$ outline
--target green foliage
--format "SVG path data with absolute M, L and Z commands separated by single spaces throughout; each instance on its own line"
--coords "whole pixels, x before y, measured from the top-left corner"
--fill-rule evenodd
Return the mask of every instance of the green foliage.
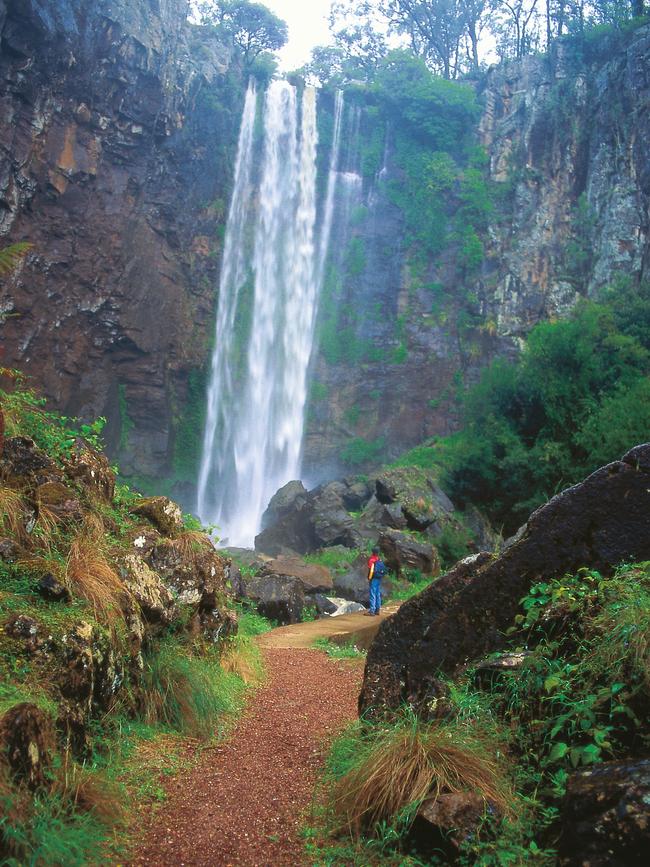
M 202 441 L 206 407 L 207 375 L 205 368 L 195 368 L 188 374 L 186 397 L 183 406 L 178 409 L 175 417 L 173 455 L 172 466 L 175 480 L 192 481 L 196 479 L 201 455 Z
M 650 359 L 642 324 L 650 315 L 650 291 L 646 284 L 633 290 L 627 285 L 612 288 L 601 303 L 583 302 L 567 320 L 539 324 L 532 331 L 517 363 L 498 360 L 485 370 L 478 384 L 468 391 L 464 399 L 464 426 L 460 433 L 438 444 L 438 457 L 445 466 L 445 480 L 452 498 L 458 503 L 471 502 L 486 508 L 492 517 L 509 531 L 515 529 L 533 510 L 561 488 L 582 478 L 601 464 L 617 458 L 631 446 L 647 440 L 650 427 L 647 396 Z
M 331 658 L 336 659 L 360 659 L 366 656 L 367 651 L 359 648 L 351 641 L 340 644 L 334 642 L 325 637 L 319 637 L 314 642 L 314 647 L 323 651 Z
M 47 865 L 51 867 L 85 867 L 92 863 L 110 835 L 111 829 L 89 813 L 75 812 L 73 804 L 66 803 L 60 796 L 37 796 L 33 801 L 29 810 L 19 809 L 17 795 L 11 792 L 7 794 L 0 794 L 0 835 L 13 852 L 18 853 L 18 857 L 8 857 L 1 862 L 8 867 L 20 867 L 24 865 Z M 18 817 L 11 816 L 18 810 Z
M 61 459 L 69 454 L 77 438 L 82 436 L 93 448 L 102 449 L 101 434 L 106 422 L 105 418 L 100 418 L 90 423 L 86 423 L 74 418 L 70 418 L 44 410 L 47 401 L 25 385 L 25 376 L 18 371 L 10 371 L 14 387 L 9 391 L 0 390 L 0 400 L 5 418 L 7 435 L 22 435 L 31 437 L 37 445 L 55 459 Z
M 443 572 L 448 570 L 457 562 L 469 554 L 472 540 L 472 535 L 470 531 L 462 525 L 462 519 L 458 516 L 459 525 L 455 525 L 447 522 L 443 527 L 440 533 L 436 537 L 434 542 L 439 556 L 442 569 Z
M 341 460 L 346 464 L 350 466 L 356 466 L 367 465 L 378 462 L 385 448 L 385 437 L 379 437 L 373 440 L 368 440 L 361 437 L 352 438 L 341 450 Z
M 340 546 L 336 546 L 331 548 L 325 548 L 315 553 L 305 555 L 306 562 L 324 566 L 333 572 L 341 574 L 347 571 L 360 552 L 355 549 L 351 549 Z
M 118 447 L 120 451 L 125 451 L 128 447 L 129 436 L 134 426 L 134 424 L 128 413 L 128 409 L 126 395 L 126 386 L 121 383 L 118 386 L 118 405 L 120 425 L 120 430 L 119 443 Z

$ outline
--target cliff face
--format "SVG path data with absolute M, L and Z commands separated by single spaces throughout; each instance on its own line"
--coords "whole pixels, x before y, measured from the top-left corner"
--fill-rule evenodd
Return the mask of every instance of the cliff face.
M 648 215 L 650 203 L 650 30 L 646 27 L 627 37 L 626 44 L 592 46 L 592 57 L 579 56 L 575 47 L 560 44 L 550 58 L 531 57 L 490 71 L 478 88 L 482 109 L 478 138 L 488 157 L 486 170 L 494 208 L 483 237 L 484 257 L 476 275 L 464 278 L 453 265 L 454 251 L 448 248 L 423 269 L 412 267 L 419 251 L 409 246 L 400 212 L 385 189 L 400 176 L 391 154 L 389 129 L 385 163 L 379 175 L 364 187 L 367 218 L 351 230 L 368 252 L 356 277 L 347 267 L 342 295 L 348 308 L 362 311 L 361 322 L 349 332 L 350 343 L 376 347 L 376 353 L 355 361 L 333 357 L 323 337 L 315 366 L 317 388 L 312 395 L 305 454 L 308 475 L 317 480 L 341 472 L 346 443 L 355 437 L 357 465 L 364 469 L 363 456 L 395 455 L 430 436 L 447 434 L 457 425 L 457 385 L 474 382 L 483 366 L 497 354 L 513 355 L 530 329 L 541 320 L 566 315 L 582 295 L 591 295 L 621 276 L 637 281 L 649 275 Z M 380 264 L 388 256 L 390 267 Z
M 163 0 L 0 0 L 0 153 L 0 234 L 5 242 L 28 240 L 34 245 L 23 266 L 0 290 L 1 363 L 28 371 L 60 411 L 88 418 L 106 415 L 108 448 L 127 474 L 192 476 L 200 437 L 201 413 L 214 319 L 215 291 L 243 94 L 241 75 L 216 39 L 186 23 L 186 4 Z M 565 314 L 582 294 L 593 294 L 619 273 L 639 280 L 649 269 L 648 216 L 650 189 L 650 32 L 644 27 L 613 50 L 578 58 L 574 49 L 561 45 L 551 59 L 532 58 L 490 71 L 478 90 L 483 107 L 478 136 L 488 155 L 487 175 L 496 203 L 483 238 L 485 257 L 471 276 L 462 276 L 449 248 L 423 267 L 391 190 L 401 179 L 389 131 L 373 129 L 375 116 L 350 109 L 341 167 L 346 177 L 339 190 L 346 223 L 333 226 L 332 246 L 339 281 L 326 283 L 320 309 L 320 347 L 316 357 L 305 444 L 305 475 L 314 482 L 398 453 L 430 436 L 449 433 L 458 424 L 457 386 L 473 381 L 494 355 L 516 353 L 522 337 L 541 319 Z M 360 176 L 358 142 L 377 140 L 377 173 Z
M 494 70 L 488 76 L 480 135 L 490 157 L 491 178 L 510 185 L 512 206 L 507 221 L 491 227 L 487 259 L 480 287 L 486 317 L 493 318 L 498 334 L 506 336 L 522 335 L 540 318 L 561 315 L 574 304 L 579 293 L 591 295 L 622 275 L 638 280 L 647 275 L 650 256 L 648 214 L 650 203 L 650 30 L 644 27 L 614 59 L 580 63 L 567 47 L 560 45 L 551 60 L 532 57 L 515 66 Z
M 234 158 L 241 100 L 241 83 L 225 48 L 186 22 L 186 3 L 171 0 L 0 0 L 2 114 L 1 120 L 0 230 L 6 241 L 30 240 L 34 247 L 20 272 L 1 288 L 3 365 L 15 365 L 32 375 L 60 411 L 84 417 L 107 416 L 107 441 L 126 471 L 155 475 L 169 470 L 179 414 L 209 355 L 221 232 L 226 216 L 229 178 Z

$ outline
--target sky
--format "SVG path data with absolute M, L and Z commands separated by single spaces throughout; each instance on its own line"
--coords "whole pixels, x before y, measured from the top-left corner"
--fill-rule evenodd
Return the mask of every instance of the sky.
M 314 46 L 330 42 L 327 19 L 332 0 L 260 0 L 287 24 L 289 29 L 289 39 L 287 45 L 278 53 L 281 71 L 289 71 L 299 67 L 308 61 L 311 50 Z

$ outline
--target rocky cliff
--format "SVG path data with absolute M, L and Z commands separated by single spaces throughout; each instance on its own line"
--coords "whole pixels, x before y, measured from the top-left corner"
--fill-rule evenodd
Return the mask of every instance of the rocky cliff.
M 84 417 L 106 416 L 108 449 L 127 474 L 194 478 L 220 257 L 243 93 L 241 74 L 213 35 L 186 22 L 186 4 L 160 0 L 0 0 L 2 111 L 1 119 L 0 232 L 7 241 L 29 240 L 34 245 L 23 267 L 0 291 L 3 362 L 30 372 L 59 410 Z M 513 354 L 536 321 L 565 314 L 581 295 L 593 294 L 619 274 L 640 280 L 648 268 L 650 35 L 647 26 L 612 43 L 556 46 L 552 54 L 494 68 L 474 84 L 482 110 L 476 138 L 487 154 L 482 171 L 493 205 L 481 233 L 482 259 L 472 270 L 460 267 L 454 243 L 423 260 L 396 194 L 405 176 L 396 154 L 395 132 L 358 93 L 349 100 L 345 124 L 338 209 L 346 219 L 332 230 L 332 262 L 320 304 L 320 346 L 314 365 L 305 447 L 305 476 L 312 483 L 368 467 L 432 436 L 452 432 L 458 424 L 457 387 L 475 380 L 483 366 L 497 354 Z M 328 95 L 321 96 L 318 111 L 331 114 Z M 322 136 L 321 158 L 326 165 L 328 141 Z
M 1 288 L 3 365 L 15 365 L 31 375 L 61 412 L 82 417 L 107 416 L 107 443 L 125 471 L 151 475 L 168 474 L 179 432 L 179 416 L 202 391 L 200 375 L 208 357 L 214 311 L 214 293 L 242 95 L 240 74 L 231 68 L 228 51 L 202 29 L 187 24 L 187 3 L 164 0 L 2 0 L 0 4 L 2 116 L 1 120 L 0 230 L 6 241 L 29 240 L 34 246 L 21 271 Z
M 356 218 L 351 220 L 350 235 L 364 255 L 348 247 L 339 295 L 338 331 L 352 350 L 333 352 L 328 328 L 322 330 L 306 440 L 306 460 L 309 479 L 316 480 L 339 473 L 344 456 L 348 465 L 363 468 L 380 456 L 395 455 L 431 436 L 448 434 L 457 424 L 457 386 L 474 381 L 482 367 L 497 354 L 516 354 L 522 339 L 539 320 L 564 316 L 582 295 L 592 295 L 621 276 L 640 281 L 648 272 L 648 210 L 650 202 L 650 31 L 646 26 L 631 34 L 580 47 L 570 42 L 557 44 L 549 57 L 531 57 L 492 69 L 475 86 L 482 110 L 477 139 L 487 155 L 483 171 L 492 209 L 482 236 L 482 261 L 473 274 L 464 273 L 452 244 L 422 265 L 422 245 L 413 244 L 390 186 L 402 182 L 405 175 L 395 156 L 395 130 L 388 123 L 383 166 L 374 177 L 365 177 Z M 361 141 L 371 141 L 373 131 L 361 117 Z M 361 311 L 355 321 L 348 311 Z

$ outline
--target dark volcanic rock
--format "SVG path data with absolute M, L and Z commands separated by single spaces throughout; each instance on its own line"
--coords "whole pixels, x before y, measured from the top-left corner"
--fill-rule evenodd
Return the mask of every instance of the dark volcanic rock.
M 409 834 L 409 838 L 417 850 L 430 855 L 443 853 L 448 857 L 453 859 L 459 855 L 461 844 L 470 837 L 476 834 L 486 811 L 486 801 L 476 792 L 448 792 L 440 794 L 437 798 L 424 802 L 419 809 Z
M 650 759 L 639 761 L 606 762 L 571 774 L 561 813 L 562 830 L 559 846 L 559 864 L 563 867 L 633 867 L 646 863 L 650 849 Z
M 10 486 L 19 488 L 32 487 L 52 481 L 61 481 L 62 472 L 45 452 L 37 448 L 33 440 L 28 437 L 18 436 L 5 439 L 3 452 L 0 461 L 0 473 Z
M 24 783 L 32 790 L 45 787 L 48 781 L 48 773 L 52 764 L 52 754 L 54 750 L 54 728 L 52 720 L 46 712 L 31 703 L 21 703 L 10 708 L 0 719 L 0 751 L 7 762 L 15 778 Z
M 301 481 L 294 480 L 287 483 L 274 494 L 262 516 L 261 525 L 263 530 L 279 521 L 292 511 L 297 511 L 306 500 L 308 493 Z
M 264 563 L 258 573 L 259 576 L 291 577 L 299 581 L 305 593 L 309 594 L 330 592 L 333 587 L 331 572 L 325 567 L 317 564 L 308 563 L 298 557 L 280 557 Z
M 227 217 L 222 201 L 228 194 L 245 82 L 235 69 L 230 70 L 230 48 L 220 43 L 213 30 L 188 24 L 186 2 L 75 0 L 0 2 L 1 76 L 0 148 L 2 152 L 0 233 L 10 242 L 28 239 L 35 245 L 18 270 L 1 286 L 0 306 L 11 314 L 3 323 L 3 365 L 18 367 L 33 376 L 58 411 L 87 419 L 107 417 L 106 438 L 125 473 L 159 474 L 169 467 L 176 425 L 187 403 L 191 379 L 207 360 L 214 313 L 214 291 L 220 262 L 218 232 Z
M 317 593 L 318 594 L 313 594 L 306 597 L 306 605 L 313 605 L 319 615 L 330 615 L 337 611 L 337 605 L 332 602 L 327 596 Z
M 379 537 L 378 544 L 388 568 L 399 576 L 406 569 L 418 570 L 424 575 L 435 575 L 439 573 L 440 567 L 436 550 L 431 544 L 423 543 L 404 533 L 394 530 L 385 530 Z
M 360 711 L 397 707 L 404 699 L 413 702 L 425 714 L 435 671 L 449 673 L 468 659 L 481 657 L 500 646 L 503 633 L 515 618 L 521 598 L 534 581 L 575 571 L 586 564 L 608 575 L 623 560 L 645 560 L 650 558 L 650 443 L 629 451 L 623 459 L 599 469 L 580 484 L 566 490 L 533 513 L 512 544 L 497 559 L 485 552 L 459 562 L 451 571 L 405 605 L 382 625 L 369 653 L 359 703 Z
M 262 615 L 281 624 L 296 623 L 302 621 L 302 614 L 305 604 L 305 596 L 301 583 L 295 578 L 284 576 L 258 576 L 250 578 L 246 578 L 244 582 L 246 596 L 256 603 L 257 609 Z

